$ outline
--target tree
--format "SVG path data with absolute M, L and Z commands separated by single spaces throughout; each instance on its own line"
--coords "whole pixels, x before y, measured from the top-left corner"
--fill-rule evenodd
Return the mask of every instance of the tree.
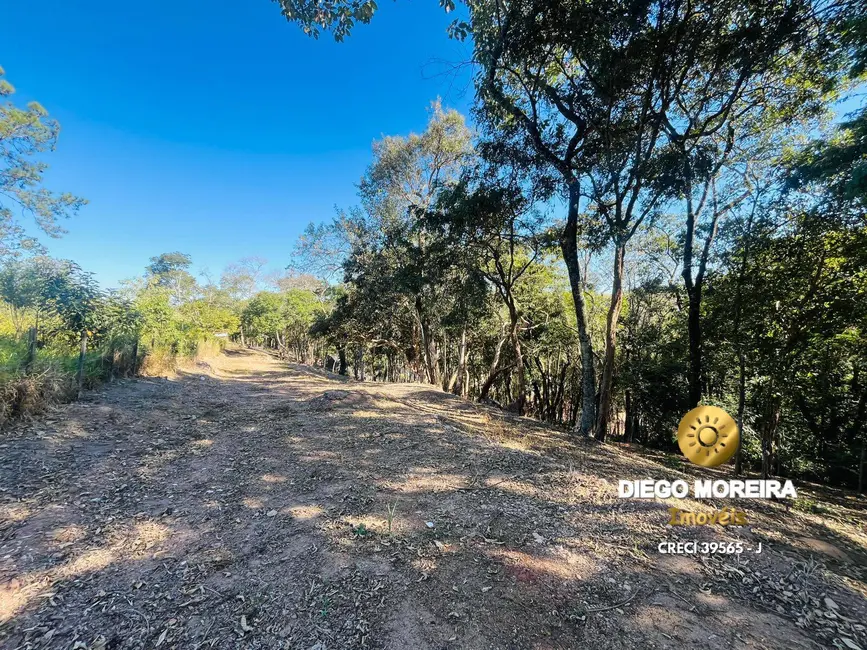
M 749 264 L 744 273 L 731 273 L 712 279 L 713 296 L 709 320 L 715 340 L 733 341 L 744 358 L 749 375 L 747 400 L 753 413 L 753 426 L 760 434 L 762 475 L 778 474 L 784 463 L 781 453 L 785 420 L 790 419 L 790 446 L 802 444 L 796 438 L 801 436 L 793 420 L 802 420 L 817 446 L 803 449 L 803 454 L 789 454 L 789 463 L 801 458 L 824 458 L 833 444 L 843 439 L 849 447 L 859 438 L 866 394 L 862 379 L 866 362 L 863 338 L 864 309 L 867 232 L 864 226 L 846 226 L 817 215 L 789 212 L 786 219 L 764 220 L 740 246 L 750 245 Z M 730 318 L 731 304 L 742 301 L 738 323 Z M 733 257 L 735 265 L 745 258 L 743 251 Z M 739 331 L 730 331 L 735 324 Z
M 8 307 L 17 336 L 20 336 L 24 328 L 27 314 L 32 311 L 34 318 L 34 326 L 38 327 L 40 313 L 47 307 L 45 300 L 46 285 L 56 266 L 54 260 L 41 256 L 22 260 L 10 259 L 0 268 L 0 296 Z
M 648 3 L 626 0 L 622 2 L 482 4 L 473 8 L 472 25 L 477 60 L 483 68 L 477 80 L 482 111 L 494 141 L 488 149 L 496 160 L 519 160 L 538 169 L 547 184 L 546 169 L 557 172 L 569 190 L 570 214 L 577 214 L 582 179 L 589 188 L 585 195 L 600 218 L 614 247 L 614 276 L 606 337 L 596 436 L 605 436 L 614 360 L 616 328 L 621 303 L 623 259 L 626 243 L 644 219 L 667 198 L 682 202 L 685 219 L 682 272 L 689 302 L 690 369 L 690 402 L 697 403 L 701 397 L 702 357 L 701 302 L 704 279 L 719 223 L 743 198 L 746 192 L 720 191 L 725 179 L 744 188 L 737 162 L 747 165 L 760 134 L 782 128 L 821 109 L 837 69 L 826 51 L 835 45 L 822 31 L 839 13 L 841 5 L 747 3 L 717 1 L 686 5 L 665 0 Z M 565 261 L 577 279 L 573 252 L 564 248 Z M 564 233 L 571 243 L 575 217 L 568 217 Z M 707 224 L 699 255 L 695 253 L 701 225 Z M 536 155 L 524 153 L 530 146 Z
M 229 294 L 233 300 L 241 302 L 252 297 L 260 287 L 263 277 L 263 270 L 267 264 L 267 260 L 261 257 L 251 256 L 242 259 L 235 263 L 230 264 L 223 270 L 220 281 L 221 288 Z
M 60 222 L 76 214 L 87 201 L 67 193 L 57 194 L 43 187 L 43 176 L 48 166 L 39 160 L 39 154 L 54 150 L 60 129 L 58 122 L 48 118 L 46 110 L 36 102 L 32 102 L 25 108 L 16 107 L 10 100 L 0 105 L 0 257 L 24 251 L 40 250 L 39 242 L 27 233 L 25 226 L 16 218 L 16 214 L 32 218 L 37 228 L 50 237 L 59 237 L 65 232 Z M 15 91 L 13 86 L 3 78 L 5 72 L 0 67 L 0 98 L 9 98 Z
M 443 228 L 444 246 L 452 251 L 460 250 L 468 272 L 480 275 L 491 285 L 507 310 L 509 319 L 508 337 L 515 358 L 507 365 L 501 362 L 502 343 L 506 340 L 505 335 L 497 346 L 488 375 L 480 390 L 479 399 L 486 399 L 493 383 L 501 373 L 513 370 L 517 376 L 514 408 L 519 414 L 524 415 L 526 392 L 526 374 L 521 342 L 521 330 L 524 326 L 522 309 L 516 298 L 517 285 L 536 259 L 540 248 L 538 234 L 541 229 L 541 218 L 530 209 L 529 202 L 518 187 L 501 178 L 489 179 L 476 183 L 471 189 L 465 181 L 443 196 L 436 209 L 427 216 L 433 227 Z
M 78 334 L 80 348 L 76 376 L 77 388 L 80 396 L 83 386 L 85 357 L 87 352 L 88 339 L 99 320 L 99 313 L 102 305 L 103 295 L 91 274 L 83 271 L 78 265 L 72 262 L 64 262 L 58 272 L 52 275 L 46 284 L 45 291 L 45 298 L 52 306 L 66 330 Z
M 473 36 L 480 118 L 490 137 L 480 150 L 494 164 L 523 168 L 536 188 L 566 197 L 568 209 L 560 237 L 563 258 L 569 272 L 581 344 L 585 401 L 580 429 L 587 434 L 594 426 L 600 439 L 606 434 L 622 296 L 622 277 L 626 245 L 640 224 L 665 201 L 680 203 L 683 213 L 682 275 L 688 304 L 690 402 L 698 403 L 702 394 L 703 358 L 701 312 L 703 289 L 719 226 L 750 192 L 743 179 L 760 135 L 788 127 L 822 109 L 838 75 L 841 48 L 838 25 L 855 6 L 847 1 L 778 3 L 707 0 L 686 5 L 670 0 L 620 2 L 467 2 L 471 21 L 453 24 L 452 35 Z M 599 417 L 594 421 L 595 375 L 578 254 L 580 234 L 598 235 L 597 223 L 614 249 L 613 282 L 605 336 L 606 342 L 599 393 Z M 313 35 L 331 28 L 341 40 L 358 20 L 368 22 L 376 5 L 337 1 L 315 5 L 296 0 L 282 0 L 285 15 Z M 581 199 L 586 199 L 590 209 L 581 213 Z
M 288 269 L 301 274 L 312 274 L 330 281 L 340 278 L 343 272 L 343 266 L 355 247 L 363 243 L 369 231 L 368 219 L 361 207 L 357 206 L 346 211 L 337 208 L 335 217 L 329 222 L 308 225 L 295 244 L 292 263 Z
M 286 336 L 286 346 L 294 349 L 295 358 L 301 363 L 309 363 L 312 359 L 309 331 L 315 320 L 317 314 L 323 312 L 322 304 L 319 298 L 314 292 L 300 288 L 290 288 L 283 294 L 285 303 L 284 312 L 285 316 L 284 329 Z
M 285 325 L 284 312 L 284 302 L 280 295 L 272 292 L 259 292 L 247 304 L 241 314 L 241 323 L 250 336 L 271 339 L 276 342 L 278 346 L 282 348 L 284 344 L 282 333 Z
M 451 389 L 463 377 L 470 396 L 486 396 L 546 421 L 570 423 L 600 439 L 623 432 L 624 439 L 672 450 L 672 431 L 685 411 L 701 400 L 736 409 L 744 443 L 737 466 L 853 486 L 867 454 L 867 349 L 864 345 L 865 122 L 863 109 L 804 148 L 844 87 L 863 81 L 867 27 L 862 0 L 702 0 L 686 4 L 674 0 L 505 3 L 469 0 L 467 23 L 454 23 L 452 35 L 473 37 L 480 142 L 474 148 L 487 166 L 487 178 L 478 178 L 473 150 L 455 158 L 444 183 L 426 183 L 431 164 L 402 138 L 380 142 L 362 185 L 362 205 L 305 234 L 306 258 L 343 271 L 343 296 L 310 330 L 337 347 L 344 372 L 349 349 L 357 377 L 372 360 L 375 377 L 432 381 Z M 281 0 L 289 18 L 303 23 L 313 35 L 332 28 L 343 38 L 358 21 L 367 22 L 376 5 L 337 0 L 323 4 Z M 547 257 L 551 242 L 558 243 L 569 284 Z M 599 259 L 611 270 L 610 291 L 599 284 Z M 538 223 L 530 206 L 552 207 Z M 375 364 L 385 356 L 389 372 L 380 375 Z
M 482 155 L 493 164 L 522 168 L 533 174 L 531 181 L 540 193 L 556 193 L 562 189 L 567 199 L 566 218 L 559 235 L 560 247 L 569 278 L 581 348 L 583 401 L 579 428 L 582 435 L 589 435 L 595 426 L 596 404 L 596 383 L 593 348 L 588 328 L 584 278 L 579 260 L 581 176 L 586 167 L 583 158 L 588 131 L 586 91 L 573 83 L 574 77 L 563 70 L 558 57 L 569 57 L 569 46 L 590 47 L 595 43 L 589 13 L 569 23 L 572 32 L 565 50 L 543 37 L 548 28 L 554 25 L 554 41 L 561 32 L 555 23 L 565 18 L 532 3 L 521 3 L 508 7 L 486 3 L 472 8 L 472 27 L 476 60 L 480 65 L 477 86 L 480 119 L 490 137 L 481 147 Z M 536 24 L 536 15 L 543 19 Z
M 146 268 L 146 277 L 161 287 L 167 289 L 174 305 L 177 306 L 192 298 L 197 288 L 196 280 L 189 271 L 192 264 L 191 257 L 187 254 L 175 252 L 163 254 L 150 258 L 151 263 Z
M 432 208 L 440 192 L 458 181 L 463 169 L 473 154 L 470 133 L 461 115 L 453 110 L 446 112 L 438 101 L 433 104 L 426 130 L 421 134 L 412 134 L 408 137 L 387 137 L 374 144 L 374 161 L 360 183 L 359 195 L 376 231 L 383 233 L 392 241 L 400 241 L 408 247 L 406 260 L 394 280 L 410 295 L 418 324 L 427 378 L 431 384 L 441 384 L 440 352 L 434 334 L 434 315 L 440 303 L 439 277 L 442 266 L 430 263 L 431 234 L 417 221 L 417 216 Z
M 473 155 L 470 132 L 462 115 L 453 110 L 444 110 L 439 101 L 433 103 L 425 132 L 404 137 L 388 136 L 373 144 L 373 159 L 359 185 L 360 207 L 341 213 L 329 224 L 309 227 L 299 243 L 296 258 L 303 262 L 302 270 L 329 270 L 339 264 L 344 273 L 344 281 L 356 283 L 358 291 L 353 294 L 353 304 L 369 306 L 364 316 L 367 322 L 352 329 L 358 336 L 356 354 L 362 358 L 367 347 L 383 338 L 373 331 L 375 322 L 383 323 L 399 309 L 406 308 L 414 320 L 426 382 L 438 385 L 448 383 L 443 372 L 443 349 L 438 336 L 442 319 L 453 306 L 448 300 L 447 283 L 460 280 L 451 273 L 454 268 L 435 241 L 436 233 L 428 230 L 420 217 L 432 208 L 441 192 L 456 184 Z M 382 306 L 378 313 L 372 305 Z
M 757 158 L 766 161 L 780 153 L 767 145 L 778 133 L 824 110 L 837 68 L 830 64 L 824 52 L 837 49 L 825 31 L 843 4 L 814 5 L 807 3 L 793 5 L 760 3 L 755 10 L 744 15 L 736 4 L 712 15 L 707 24 L 691 30 L 690 38 L 672 52 L 672 61 L 695 60 L 693 67 L 684 69 L 683 81 L 674 85 L 663 116 L 668 152 L 661 160 L 675 172 L 669 180 L 675 197 L 682 203 L 684 219 L 682 274 L 689 304 L 688 326 L 690 345 L 690 402 L 697 405 L 703 392 L 703 339 L 701 327 L 701 307 L 704 283 L 711 259 L 715 237 L 723 220 L 750 195 L 749 168 Z

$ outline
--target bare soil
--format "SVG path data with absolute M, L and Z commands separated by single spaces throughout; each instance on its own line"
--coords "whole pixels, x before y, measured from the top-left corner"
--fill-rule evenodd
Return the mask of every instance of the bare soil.
M 128 648 L 472 649 L 637 648 L 867 648 L 867 530 L 864 499 L 802 486 L 798 494 L 816 501 L 810 513 L 769 501 L 647 501 L 617 499 L 618 478 L 691 478 L 693 468 L 614 445 L 600 445 L 421 386 L 350 382 L 248 350 L 228 350 L 223 356 L 173 377 L 118 381 L 37 421 L 20 424 L 0 435 L 0 647 L 105 650 Z M 700 512 L 735 504 L 748 513 L 748 527 L 667 527 L 673 504 Z M 658 542 L 677 538 L 764 544 L 762 554 L 702 556 L 659 554 Z

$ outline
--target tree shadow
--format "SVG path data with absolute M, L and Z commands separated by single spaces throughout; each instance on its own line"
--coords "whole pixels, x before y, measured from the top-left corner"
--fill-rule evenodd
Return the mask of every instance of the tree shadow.
M 340 381 L 273 360 L 263 365 L 257 352 L 229 350 L 212 375 L 188 370 L 175 381 L 129 381 L 106 388 L 94 401 L 66 406 L 59 417 L 28 425 L 3 442 L 2 519 L 0 526 L 1 644 L 10 647 L 126 647 L 387 648 L 615 648 L 645 645 L 684 647 L 805 647 L 824 638 L 721 588 L 696 557 L 660 557 L 655 546 L 668 535 L 666 503 L 616 499 L 616 480 L 680 474 L 616 449 L 575 441 L 564 433 L 426 388 Z M 863 619 L 863 599 L 853 587 L 832 586 L 835 600 L 854 620 Z M 687 533 L 708 540 L 735 539 L 742 531 L 702 528 Z M 776 562 L 797 551 L 778 539 Z M 784 525 L 760 511 L 760 529 Z M 818 527 L 808 533 L 826 537 Z

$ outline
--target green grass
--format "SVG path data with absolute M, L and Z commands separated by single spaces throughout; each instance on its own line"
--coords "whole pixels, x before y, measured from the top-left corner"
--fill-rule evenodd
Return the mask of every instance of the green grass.
M 792 505 L 793 509 L 803 512 L 815 514 L 829 514 L 833 511 L 818 502 L 812 499 L 805 497 L 797 497 Z
M 352 529 L 353 534 L 359 537 L 363 537 L 370 533 L 369 529 L 362 523 Z

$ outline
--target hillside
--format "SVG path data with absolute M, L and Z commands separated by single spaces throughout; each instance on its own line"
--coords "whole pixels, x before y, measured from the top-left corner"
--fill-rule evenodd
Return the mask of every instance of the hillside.
M 801 486 L 799 503 L 750 502 L 748 527 L 667 528 L 669 502 L 617 499 L 618 478 L 681 478 L 690 467 L 614 446 L 576 440 L 559 431 L 442 393 L 425 385 L 351 382 L 281 362 L 261 352 L 233 349 L 176 377 L 117 381 L 42 420 L 17 425 L 0 435 L 0 646 L 7 648 L 300 648 L 306 650 L 372 648 L 772 648 L 867 647 L 867 529 L 864 500 Z M 661 555 L 656 544 L 677 535 L 682 539 L 763 542 L 764 553 L 710 557 Z M 689 503 L 695 509 L 722 507 L 727 503 Z

